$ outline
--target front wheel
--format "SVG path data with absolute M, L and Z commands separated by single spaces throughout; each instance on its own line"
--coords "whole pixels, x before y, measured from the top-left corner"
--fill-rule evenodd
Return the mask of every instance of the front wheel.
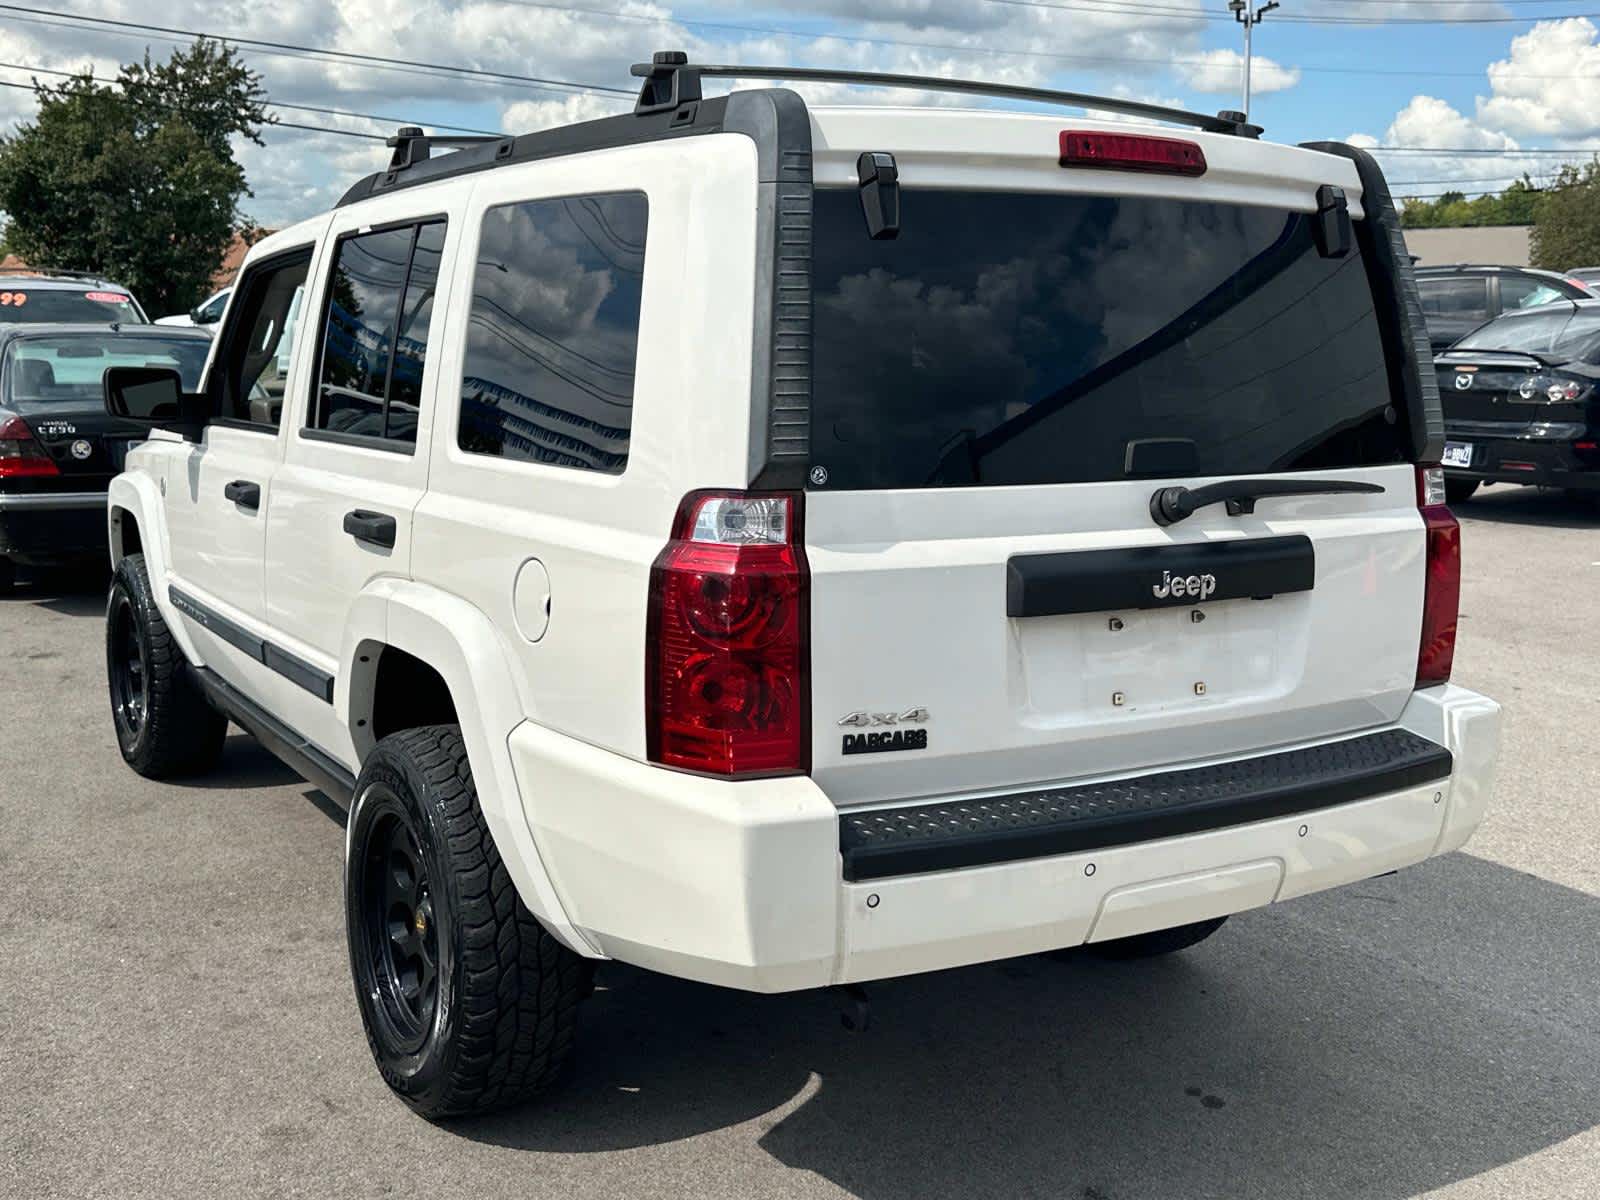
M 353 977 L 368 1042 L 383 1079 L 410 1108 L 428 1119 L 483 1112 L 521 1102 L 554 1082 L 571 1054 L 578 1004 L 590 991 L 593 965 L 555 940 L 522 905 L 486 826 L 458 726 L 444 725 L 411 729 L 382 739 L 362 767 L 350 813 L 346 884 L 347 933 Z
M 119 749 L 125 761 L 139 774 L 158 779 L 196 773 L 211 768 L 222 751 L 228 719 L 210 706 L 155 603 L 143 556 L 131 553 L 118 564 L 108 598 L 106 622 L 106 655 L 109 696 Z
M 1480 484 L 1480 480 L 1470 479 L 1454 479 L 1447 477 L 1445 481 L 1445 491 L 1447 503 L 1452 506 L 1466 503 L 1476 492 Z

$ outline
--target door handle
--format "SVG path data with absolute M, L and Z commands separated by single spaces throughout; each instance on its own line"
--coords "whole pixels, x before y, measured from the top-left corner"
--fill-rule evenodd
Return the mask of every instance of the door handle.
M 395 546 L 397 525 L 394 517 L 387 514 L 365 510 L 355 510 L 346 514 L 343 520 L 343 530 L 360 542 L 391 549 Z
M 259 509 L 261 489 L 258 484 L 242 480 L 228 482 L 224 489 L 225 498 L 243 507 L 253 510 Z

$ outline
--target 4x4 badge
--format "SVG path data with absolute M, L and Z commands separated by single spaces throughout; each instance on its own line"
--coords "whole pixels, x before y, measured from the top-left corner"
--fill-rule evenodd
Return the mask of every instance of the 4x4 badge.
M 888 726 L 899 724 L 922 724 L 928 722 L 930 715 L 925 707 L 914 707 L 899 713 L 893 712 L 879 712 L 857 711 L 848 714 L 838 720 L 838 725 L 846 727 Z

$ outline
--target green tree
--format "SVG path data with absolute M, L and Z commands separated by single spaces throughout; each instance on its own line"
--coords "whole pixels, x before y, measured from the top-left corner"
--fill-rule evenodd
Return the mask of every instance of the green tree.
M 1532 224 L 1543 192 L 1525 175 L 1499 194 L 1485 194 L 1469 200 L 1462 191 L 1449 191 L 1432 200 L 1411 199 L 1404 201 L 1401 213 L 1402 224 L 1409 228 L 1511 225 Z
M 1542 199 L 1531 235 L 1531 258 L 1535 266 L 1557 270 L 1600 264 L 1600 161 L 1593 160 L 1581 167 L 1565 165 Z
M 260 144 L 260 128 L 271 122 L 259 76 L 245 66 L 231 47 L 201 38 L 157 65 L 149 58 L 123 67 L 114 83 L 100 83 L 88 71 L 54 87 L 34 82 L 40 110 L 35 121 L 0 139 L 0 208 L 8 215 L 5 248 L 35 265 L 98 271 L 131 287 L 147 308 L 157 311 L 184 310 L 202 299 L 235 231 L 254 232 L 238 206 L 250 193 L 243 170 L 231 151 L 236 135 Z

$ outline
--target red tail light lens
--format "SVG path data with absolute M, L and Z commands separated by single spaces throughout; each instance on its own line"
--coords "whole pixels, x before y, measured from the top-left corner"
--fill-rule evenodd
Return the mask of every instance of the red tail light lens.
M 1194 176 L 1203 175 L 1208 167 L 1201 147 L 1194 142 L 1173 138 L 1094 131 L 1064 130 L 1060 134 L 1060 165 Z
M 0 418 L 0 478 L 56 476 L 59 472 L 54 462 L 34 438 L 32 431 L 20 417 Z
M 1448 682 L 1452 670 L 1459 610 L 1460 580 L 1460 531 L 1458 522 L 1446 504 L 1443 470 L 1435 466 L 1421 466 L 1417 471 L 1419 508 L 1425 524 L 1426 548 L 1426 579 L 1423 617 L 1415 686 L 1420 689 Z
M 802 495 L 795 493 L 696 492 L 685 498 L 677 513 L 671 539 L 652 566 L 647 627 L 646 725 L 649 760 L 669 766 L 726 776 L 804 773 L 809 767 L 809 582 L 802 535 Z

